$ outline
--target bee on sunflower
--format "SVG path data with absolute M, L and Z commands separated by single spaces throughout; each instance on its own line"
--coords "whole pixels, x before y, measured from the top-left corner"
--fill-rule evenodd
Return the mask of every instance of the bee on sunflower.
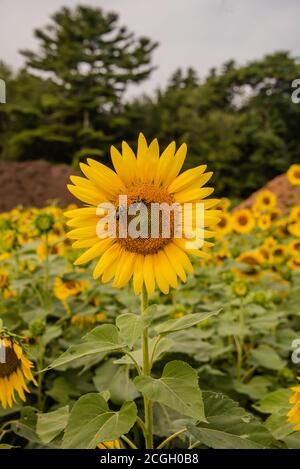
M 72 229 L 67 236 L 74 241 L 73 247 L 88 249 L 76 260 L 75 265 L 85 264 L 95 258 L 99 258 L 93 273 L 94 279 L 99 279 L 104 283 L 113 280 L 113 287 L 122 289 L 132 278 L 135 295 L 140 294 L 144 286 L 149 294 L 153 294 L 156 286 L 166 295 L 171 287 L 178 288 L 178 279 L 186 283 L 188 273 L 192 273 L 193 269 L 188 253 L 201 257 L 207 257 L 207 253 L 190 242 L 192 237 L 177 237 L 174 221 L 175 215 L 171 213 L 170 218 L 171 222 L 168 234 L 164 236 L 162 217 L 153 218 L 151 209 L 153 204 L 170 207 L 174 204 L 183 209 L 185 203 L 190 205 L 186 212 L 192 225 L 195 221 L 196 204 L 201 203 L 203 207 L 203 238 L 210 238 L 215 234 L 209 229 L 218 223 L 219 211 L 213 209 L 219 202 L 215 199 L 206 199 L 215 189 L 204 186 L 212 176 L 212 172 L 205 172 L 207 165 L 202 165 L 179 174 L 184 163 L 187 151 L 187 146 L 183 143 L 177 151 L 173 142 L 160 154 L 158 142 L 155 138 L 149 146 L 141 133 L 138 142 L 137 156 L 125 141 L 122 145 L 122 154 L 112 145 L 111 156 L 115 171 L 92 159 L 88 159 L 86 164 L 81 163 L 80 167 L 86 178 L 74 176 L 70 177 L 73 184 L 68 186 L 70 192 L 89 206 L 66 212 L 66 216 L 72 219 L 67 223 Z M 132 235 L 129 230 L 122 233 L 122 211 L 131 219 L 132 209 L 138 208 L 142 203 L 145 208 L 142 217 L 147 218 L 149 226 L 153 221 L 157 231 L 156 237 L 148 233 L 144 235 Z M 116 235 L 100 239 L 96 232 L 99 219 L 97 207 L 107 201 L 116 208 L 115 220 L 117 227 Z M 123 209 L 119 204 L 120 197 L 126 196 L 127 207 Z M 209 248 L 213 244 L 202 239 L 201 247 Z
M 24 391 L 30 392 L 26 384 L 26 380 L 30 381 L 37 385 L 37 383 L 32 374 L 31 370 L 33 366 L 32 362 L 25 356 L 24 351 L 17 336 L 11 334 L 6 330 L 2 330 L 0 333 L 0 400 L 1 404 L 4 409 L 8 406 L 11 407 L 16 400 L 15 392 L 17 393 L 22 401 L 26 400 Z

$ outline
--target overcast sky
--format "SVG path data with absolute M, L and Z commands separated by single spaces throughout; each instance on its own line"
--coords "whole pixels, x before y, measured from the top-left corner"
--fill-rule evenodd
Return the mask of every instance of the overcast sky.
M 18 50 L 22 48 L 34 49 L 37 45 L 33 35 L 33 28 L 45 26 L 50 15 L 64 5 L 74 7 L 77 3 L 103 7 L 103 9 L 119 12 L 120 22 L 139 35 L 146 35 L 160 43 L 153 57 L 153 61 L 158 67 L 149 80 L 132 90 L 132 94 L 138 94 L 143 91 L 150 92 L 159 86 L 163 87 L 171 74 L 177 67 L 194 67 L 201 76 L 205 76 L 211 66 L 219 66 L 229 59 L 233 58 L 242 63 L 277 50 L 289 50 L 296 56 L 300 56 L 300 0 L 82 0 L 78 2 L 73 0 L 0 0 L 0 58 L 15 68 L 20 67 L 23 62 Z

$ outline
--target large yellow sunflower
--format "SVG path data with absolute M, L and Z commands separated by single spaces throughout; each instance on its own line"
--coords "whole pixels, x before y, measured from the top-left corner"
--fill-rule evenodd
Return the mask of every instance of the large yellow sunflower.
M 300 185 L 300 164 L 295 164 L 291 165 L 287 172 L 287 177 L 289 181 L 292 185 Z
M 67 236 L 74 241 L 73 248 L 88 248 L 76 261 L 77 265 L 83 264 L 100 257 L 94 270 L 94 278 L 106 282 L 113 280 L 113 287 L 122 288 L 132 279 L 135 294 L 139 294 L 145 284 L 148 294 L 152 294 L 156 286 L 166 295 L 171 287 L 178 287 L 178 278 L 185 283 L 187 272 L 192 272 L 193 268 L 187 253 L 202 257 L 207 256 L 200 247 L 208 247 L 212 244 L 204 240 L 201 246 L 191 248 L 190 238 L 174 236 L 175 231 L 172 227 L 168 236 L 162 236 L 161 218 L 157 219 L 158 236 L 134 237 L 128 232 L 120 236 L 120 220 L 119 197 L 126 196 L 128 201 L 125 211 L 128 215 L 129 209 L 142 203 L 146 206 L 151 221 L 150 207 L 152 203 L 170 205 L 177 204 L 182 208 L 186 202 L 191 204 L 190 214 L 193 224 L 194 220 L 196 203 L 202 203 L 204 208 L 204 223 L 203 238 L 213 237 L 213 232 L 206 229 L 217 224 L 219 212 L 211 209 L 219 202 L 215 199 L 205 199 L 213 193 L 213 188 L 203 187 L 212 176 L 211 172 L 205 173 L 206 164 L 186 171 L 179 175 L 186 156 L 187 148 L 183 143 L 176 152 L 174 141 L 160 155 L 158 142 L 155 138 L 149 146 L 141 133 L 138 142 L 137 156 L 125 141 L 122 145 L 122 154 L 112 145 L 111 156 L 115 171 L 92 159 L 88 159 L 86 164 L 79 165 L 86 178 L 70 177 L 73 184 L 68 186 L 71 193 L 89 206 L 67 212 L 66 216 L 72 219 L 67 224 L 73 228 Z M 116 213 L 117 234 L 100 240 L 97 234 L 97 225 L 99 221 L 97 206 L 107 202 L 111 203 L 118 209 Z
M 3 408 L 12 407 L 13 402 L 16 402 L 15 392 L 17 392 L 22 401 L 26 400 L 24 392 L 25 391 L 29 392 L 25 380 L 31 381 L 35 384 L 37 384 L 31 372 L 32 362 L 28 360 L 24 354 L 22 347 L 12 338 L 9 336 L 0 336 L 0 401 Z

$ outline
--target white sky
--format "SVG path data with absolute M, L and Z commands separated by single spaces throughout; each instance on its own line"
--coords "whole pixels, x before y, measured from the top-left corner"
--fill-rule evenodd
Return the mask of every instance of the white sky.
M 74 6 L 79 3 L 94 6 L 99 6 L 106 10 L 116 11 L 120 16 L 120 22 L 138 35 L 146 35 L 160 43 L 153 56 L 153 63 L 159 67 L 147 81 L 131 90 L 131 94 L 136 95 L 144 92 L 150 92 L 158 87 L 163 87 L 174 70 L 179 67 L 186 68 L 190 66 L 194 67 L 202 77 L 206 75 L 210 67 L 219 66 L 226 61 L 233 58 L 240 64 L 249 60 L 259 58 L 264 54 L 279 50 L 289 50 L 296 56 L 300 56 L 300 0 L 83 0 L 79 2 L 72 0 L 0 0 L 0 58 L 15 68 L 22 66 L 23 60 L 17 50 L 25 48 L 35 49 L 37 44 L 33 35 L 33 29 L 45 25 L 49 20 L 49 16 L 63 6 Z

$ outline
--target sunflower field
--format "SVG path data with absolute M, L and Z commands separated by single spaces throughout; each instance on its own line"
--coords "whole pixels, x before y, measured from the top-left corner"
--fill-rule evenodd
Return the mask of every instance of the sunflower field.
M 300 385 L 298 381 L 300 357 L 300 205 L 279 208 L 275 193 L 265 190 L 259 192 L 253 205 L 248 208 L 232 208 L 228 199 L 211 199 L 212 188 L 205 187 L 211 175 L 204 165 L 180 174 L 187 148 L 183 144 L 176 152 L 172 143 L 160 156 L 156 139 L 149 146 L 141 135 L 137 155 L 125 144 L 122 154 L 112 148 L 114 171 L 91 159 L 80 167 L 85 177 L 72 177 L 71 193 L 81 202 L 63 208 L 53 205 L 41 209 L 18 207 L 0 216 L 0 448 L 158 448 L 236 448 L 240 449 L 271 448 L 300 448 Z M 119 191 L 125 191 L 131 204 L 142 200 L 146 202 L 191 202 L 203 199 L 206 220 L 204 245 L 188 253 L 183 241 L 169 238 L 143 239 L 123 238 L 98 240 L 95 233 L 96 205 L 102 194 L 111 201 Z M 296 192 L 300 189 L 300 165 L 293 165 L 287 175 Z

